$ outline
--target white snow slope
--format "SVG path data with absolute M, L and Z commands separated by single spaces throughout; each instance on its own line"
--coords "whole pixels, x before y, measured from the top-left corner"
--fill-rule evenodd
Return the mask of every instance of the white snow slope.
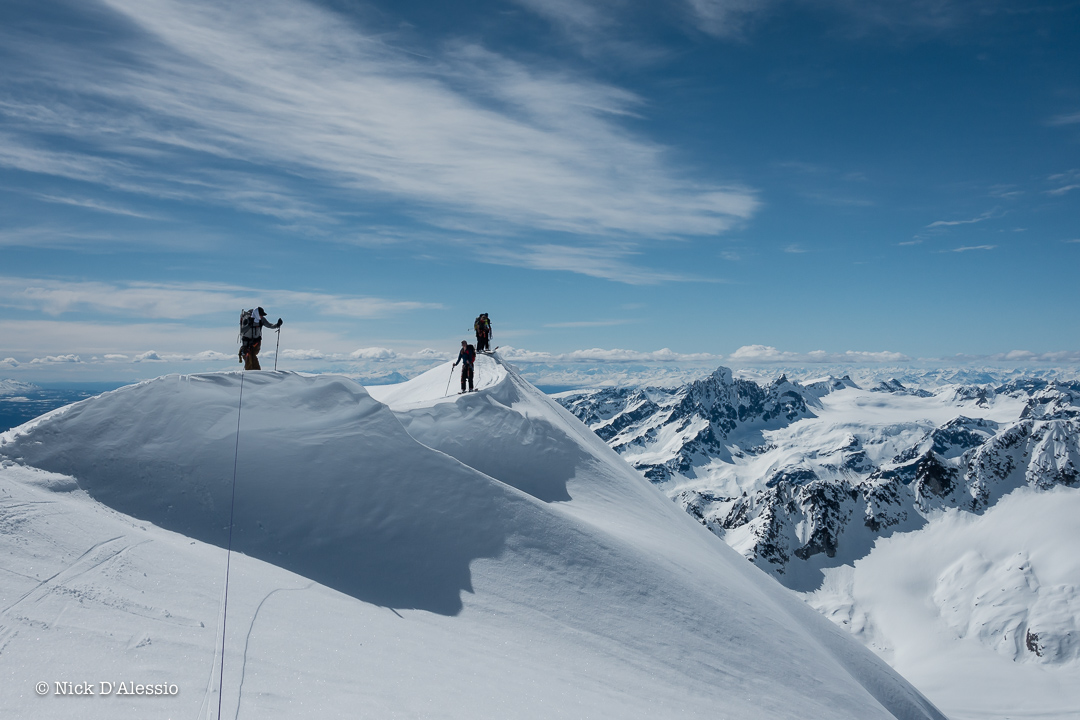
M 69 406 L 0 436 L 0 716 L 24 718 L 275 717 L 450 718 L 942 718 L 936 709 L 880 659 L 749 563 L 664 497 L 568 413 L 490 357 L 479 359 L 479 392 L 443 399 L 449 364 L 399 386 L 378 389 L 380 402 L 347 378 L 264 372 L 162 377 Z M 219 665 L 230 516 L 233 550 L 225 616 L 224 664 Z M 147 684 L 169 694 L 120 695 Z M 62 694 L 89 684 L 95 696 Z
M 848 566 L 826 569 L 824 586 L 807 596 L 809 602 L 875 650 L 957 720 L 1021 719 L 1076 720 L 1080 713 L 1080 491 L 1062 487 L 1042 492 L 1024 487 L 1006 496 L 980 516 L 952 509 L 932 518 L 924 529 L 879 540 L 871 553 Z

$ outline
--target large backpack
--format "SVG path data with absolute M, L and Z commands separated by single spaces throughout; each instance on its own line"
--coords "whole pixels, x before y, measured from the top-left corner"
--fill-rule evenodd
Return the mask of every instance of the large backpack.
M 490 335 L 491 328 L 489 319 L 486 312 L 477 317 L 474 323 L 474 330 L 479 334 L 485 336 Z
M 242 310 L 240 318 L 240 330 L 241 338 L 245 341 L 252 341 L 261 338 L 261 323 L 255 317 L 255 312 L 253 308 L 248 310 Z

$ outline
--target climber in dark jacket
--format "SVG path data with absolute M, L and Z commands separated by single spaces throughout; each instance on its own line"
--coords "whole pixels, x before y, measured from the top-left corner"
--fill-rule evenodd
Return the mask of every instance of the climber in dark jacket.
M 461 380 L 461 393 L 466 392 L 466 381 L 468 384 L 468 391 L 473 391 L 474 364 L 476 359 L 476 351 L 474 347 L 463 340 L 461 344 L 462 346 L 457 359 L 454 364 L 455 368 L 459 362 L 462 363 Z

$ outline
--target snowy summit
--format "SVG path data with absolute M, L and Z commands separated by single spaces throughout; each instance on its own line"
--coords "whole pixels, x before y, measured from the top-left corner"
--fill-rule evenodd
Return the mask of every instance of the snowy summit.
M 882 661 L 739 555 L 661 494 L 580 422 L 494 357 L 480 356 L 477 365 L 478 392 L 444 397 L 452 371 L 448 363 L 404 384 L 367 389 L 343 377 L 266 372 L 163 377 L 76 403 L 0 436 L 0 493 L 5 581 L 0 587 L 0 671 L 6 683 L 0 706 L 7 717 L 68 718 L 221 717 L 682 718 L 944 718 L 930 703 Z M 174 686 L 176 691 L 152 697 L 100 694 L 102 682 Z M 96 697 L 62 695 L 69 681 L 95 684 Z M 226 549 L 231 532 L 232 554 L 225 610 Z

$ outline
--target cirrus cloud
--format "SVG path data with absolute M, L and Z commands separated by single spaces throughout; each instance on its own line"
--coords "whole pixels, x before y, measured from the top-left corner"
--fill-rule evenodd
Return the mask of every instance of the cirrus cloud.
M 409 311 L 440 308 L 442 304 L 325 293 L 249 288 L 214 283 L 163 283 L 74 281 L 34 278 L 0 277 L 0 306 L 38 311 L 53 316 L 82 311 L 92 311 L 106 315 L 177 320 L 220 313 L 223 308 L 253 307 L 260 304 L 309 308 L 322 315 L 357 318 L 382 317 L 391 314 Z
M 339 221 L 338 208 L 360 201 L 399 201 L 414 218 L 437 225 L 483 221 L 509 231 L 541 229 L 604 236 L 713 235 L 752 215 L 758 205 L 751 192 L 727 184 L 688 180 L 672 161 L 667 148 L 631 132 L 623 122 L 644 106 L 641 98 L 617 86 L 522 64 L 474 44 L 450 43 L 431 58 L 390 47 L 378 34 L 327 9 L 294 0 L 223 3 L 200 0 L 102 0 L 125 23 L 123 32 L 108 26 L 98 27 L 111 52 L 8 31 L 4 46 L 17 57 L 24 81 L 2 109 L 11 121 L 0 139 L 0 166 L 61 177 L 170 200 L 231 205 L 245 211 L 325 225 Z M 65 150 L 50 148 L 45 137 L 67 137 Z M 99 210 L 118 210 L 93 198 L 79 198 Z M 318 193 L 294 181 L 298 176 L 317 181 Z

